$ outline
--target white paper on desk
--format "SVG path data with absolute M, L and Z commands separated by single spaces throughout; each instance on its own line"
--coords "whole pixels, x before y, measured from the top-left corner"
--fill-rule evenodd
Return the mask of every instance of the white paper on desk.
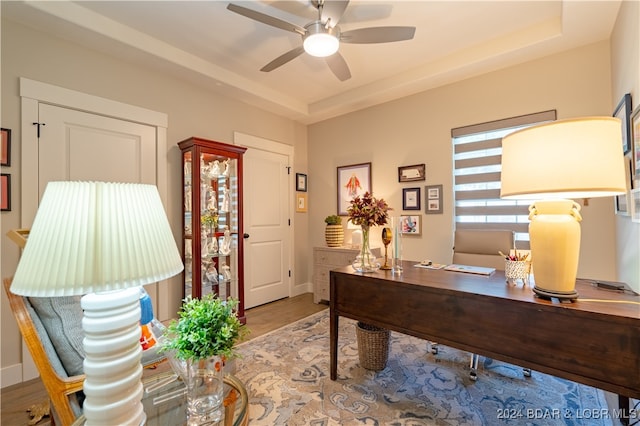
M 446 264 L 432 263 L 428 264 L 418 263 L 413 266 L 426 269 L 431 269 L 436 270 L 445 268 L 447 266 Z
M 484 267 L 465 265 L 455 264 L 451 264 L 444 268 L 444 269 L 449 271 L 469 273 L 475 274 L 486 275 L 490 275 L 495 272 L 495 268 L 488 267 Z

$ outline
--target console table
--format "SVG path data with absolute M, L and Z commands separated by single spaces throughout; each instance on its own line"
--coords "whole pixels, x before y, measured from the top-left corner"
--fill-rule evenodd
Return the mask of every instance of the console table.
M 640 398 L 640 305 L 623 302 L 639 302 L 640 297 L 595 288 L 588 282 L 578 281 L 576 288 L 580 296 L 573 304 L 538 298 L 529 287 L 506 285 L 504 272 L 498 271 L 489 276 L 413 267 L 415 263 L 405 261 L 403 274 L 397 276 L 386 270 L 365 274 L 354 272 L 350 266 L 330 271 L 330 378 L 337 379 L 337 349 L 339 316 L 343 316 L 520 366 L 595 387 L 628 397 Z M 596 302 L 589 299 L 605 300 L 609 302 Z

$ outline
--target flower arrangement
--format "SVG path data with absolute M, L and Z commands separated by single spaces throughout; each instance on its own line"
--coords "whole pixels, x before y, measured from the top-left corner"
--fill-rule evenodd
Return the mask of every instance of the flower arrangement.
M 247 330 L 239 321 L 235 309 L 240 301 L 229 297 L 226 301 L 219 299 L 215 294 L 208 294 L 199 299 L 187 296 L 178 314 L 179 319 L 171 321 L 164 336 L 162 349 L 166 351 L 173 351 L 177 359 L 186 360 L 204 359 L 216 355 L 232 359 L 235 355 L 233 349 L 235 343 L 246 334 Z
M 362 197 L 358 196 L 353 198 L 347 210 L 349 221 L 356 225 L 367 227 L 386 224 L 388 219 L 388 211 L 392 210 L 383 199 L 376 199 L 373 195 L 367 192 Z

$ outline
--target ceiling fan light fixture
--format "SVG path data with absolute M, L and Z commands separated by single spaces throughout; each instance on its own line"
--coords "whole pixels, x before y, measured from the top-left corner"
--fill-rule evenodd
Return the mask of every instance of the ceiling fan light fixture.
M 332 55 L 338 51 L 339 45 L 339 40 L 337 35 L 338 31 L 336 27 L 330 28 L 326 28 L 320 21 L 316 21 L 305 27 L 307 31 L 305 36 L 303 38 L 303 46 L 306 53 L 316 57 L 327 57 Z

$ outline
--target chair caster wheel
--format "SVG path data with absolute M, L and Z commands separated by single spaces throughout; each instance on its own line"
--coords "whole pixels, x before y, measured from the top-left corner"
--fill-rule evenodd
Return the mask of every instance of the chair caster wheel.
M 532 372 L 531 369 L 527 368 L 523 368 L 523 373 L 524 377 L 530 377 L 532 376 Z
M 469 373 L 469 376 L 470 380 L 474 382 L 477 381 L 478 377 L 477 378 L 477 373 L 473 371 Z

